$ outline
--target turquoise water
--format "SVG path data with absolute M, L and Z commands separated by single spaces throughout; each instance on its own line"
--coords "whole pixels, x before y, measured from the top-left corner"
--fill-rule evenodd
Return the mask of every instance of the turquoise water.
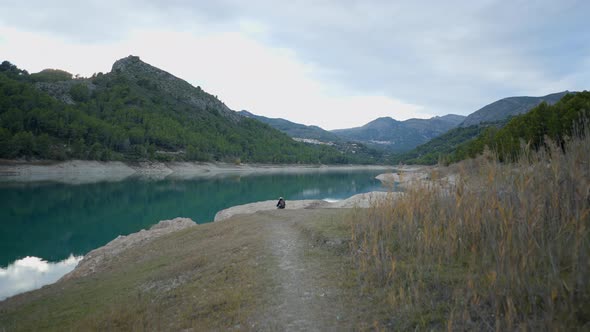
M 0 184 L 0 268 L 8 266 L 18 260 L 29 256 L 36 257 L 48 262 L 62 262 L 72 255 L 79 256 L 107 243 L 119 235 L 125 235 L 147 228 L 161 220 L 187 216 L 199 223 L 211 222 L 218 211 L 236 205 L 258 201 L 276 199 L 282 195 L 287 201 L 301 199 L 343 199 L 355 194 L 384 189 L 374 177 L 381 172 L 353 171 L 327 173 L 262 175 L 256 176 L 233 176 L 211 179 L 179 180 L 151 180 L 136 178 L 122 181 L 75 185 L 52 183 Z
M 199 223 L 211 222 L 218 211 L 236 205 L 265 200 L 273 200 L 283 196 L 288 200 L 309 199 L 324 199 L 335 200 L 347 198 L 355 194 L 384 189 L 374 177 L 381 172 L 356 171 L 340 172 L 331 173 L 283 174 L 248 176 L 229 176 L 221 178 L 185 180 L 172 179 L 156 180 L 133 178 L 118 182 L 108 182 L 74 185 L 55 183 L 26 183 L 16 184 L 0 183 L 0 302 L 7 297 L 43 286 L 54 282 L 73 269 L 86 253 L 107 243 L 119 235 L 125 235 L 146 229 L 162 220 L 178 217 L 188 217 Z

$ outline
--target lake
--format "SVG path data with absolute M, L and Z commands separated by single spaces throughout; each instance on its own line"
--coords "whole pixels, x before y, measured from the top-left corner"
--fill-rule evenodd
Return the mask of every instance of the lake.
M 359 193 L 386 189 L 374 177 L 384 171 L 356 171 L 314 172 L 315 173 L 231 176 L 185 180 L 175 179 L 153 180 L 138 177 L 116 182 L 107 182 L 73 185 L 57 183 L 0 183 L 0 300 L 13 294 L 35 288 L 55 281 L 74 267 L 84 254 L 107 243 L 119 235 L 125 235 L 145 229 L 163 220 L 186 216 L 199 223 L 211 222 L 218 211 L 236 205 L 265 200 L 274 200 L 281 196 L 288 200 L 313 199 L 340 200 Z

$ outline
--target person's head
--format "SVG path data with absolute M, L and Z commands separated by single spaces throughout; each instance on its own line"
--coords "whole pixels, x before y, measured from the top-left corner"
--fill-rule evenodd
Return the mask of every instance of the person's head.
M 279 197 L 279 200 L 283 200 L 283 197 Z

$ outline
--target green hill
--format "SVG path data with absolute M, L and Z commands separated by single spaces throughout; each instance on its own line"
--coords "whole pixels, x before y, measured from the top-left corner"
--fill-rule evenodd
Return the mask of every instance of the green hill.
M 554 104 L 560 100 L 564 96 L 570 92 L 567 91 L 560 92 L 539 97 L 520 96 L 504 98 L 485 106 L 471 114 L 461 123 L 461 127 L 466 127 L 479 124 L 485 122 L 492 122 L 501 121 L 507 118 L 525 113 L 529 111 L 544 101 L 549 104 Z
M 169 160 L 283 163 L 363 163 L 376 161 L 354 151 L 343 153 L 329 146 L 317 146 L 296 142 L 286 135 L 258 121 L 240 116 L 215 97 L 166 72 L 141 61 L 138 57 L 130 56 L 115 62 L 111 72 L 82 79 L 73 79 L 69 73 L 58 70 L 46 70 L 36 74 L 30 74 L 6 61 L 0 65 L 0 158 L 27 158 L 61 160 L 69 159 L 124 160 Z
M 465 155 L 472 155 L 478 151 L 483 150 L 483 146 L 474 150 L 470 142 L 489 130 L 493 131 L 503 127 L 511 121 L 515 116 L 526 113 L 533 110 L 537 106 L 543 103 L 549 105 L 553 105 L 563 98 L 568 93 L 567 91 L 540 97 L 511 97 L 502 99 L 488 105 L 473 113 L 466 117 L 459 127 L 452 129 L 445 133 L 409 151 L 395 155 L 391 159 L 392 162 L 397 163 L 401 162 L 411 164 L 434 164 L 442 160 L 447 161 L 454 161 L 464 159 Z
M 458 161 L 482 153 L 486 146 L 498 153 L 499 160 L 514 160 L 519 157 L 523 143 L 536 150 L 546 144 L 546 139 L 549 139 L 559 146 L 563 148 L 568 140 L 572 137 L 581 135 L 585 126 L 588 126 L 588 120 L 590 116 L 590 92 L 585 91 L 565 95 L 560 101 L 552 105 L 543 102 L 527 113 L 514 117 L 502 128 L 490 127 L 485 130 L 475 139 L 460 145 L 449 157 L 449 161 Z
M 535 150 L 545 144 L 546 137 L 563 147 L 566 140 L 573 135 L 573 130 L 581 131 L 582 127 L 588 124 L 583 120 L 590 117 L 590 92 L 585 91 L 568 94 L 562 97 L 560 101 L 552 105 L 542 102 L 527 113 L 505 119 L 501 121 L 481 123 L 467 127 L 458 127 L 408 152 L 393 157 L 392 161 L 396 163 L 402 162 L 412 164 L 434 164 L 440 161 L 447 162 L 456 162 L 482 153 L 486 145 L 498 154 L 501 160 L 514 160 L 521 153 L 521 143 L 527 144 Z

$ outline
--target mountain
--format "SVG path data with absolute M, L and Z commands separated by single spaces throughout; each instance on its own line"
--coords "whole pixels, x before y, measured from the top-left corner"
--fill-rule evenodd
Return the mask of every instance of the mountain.
M 573 138 L 582 137 L 588 134 L 590 114 L 590 92 L 584 91 L 567 94 L 554 104 L 542 103 L 532 109 L 528 112 L 511 118 L 505 125 L 499 128 L 489 127 L 476 138 L 464 143 L 455 150 L 452 155 L 448 156 L 448 161 L 453 162 L 473 157 L 483 152 L 486 146 L 496 153 L 501 161 L 514 161 L 521 155 L 524 143 L 528 148 L 536 150 L 549 143 L 550 149 L 564 149 L 567 142 Z
M 476 125 L 482 122 L 493 122 L 503 120 L 509 117 L 525 113 L 529 111 L 544 101 L 550 105 L 554 104 L 560 100 L 564 96 L 570 92 L 564 90 L 563 92 L 555 93 L 540 97 L 530 97 L 526 96 L 512 97 L 502 99 L 485 106 L 471 114 L 463 121 L 460 126 L 465 127 Z
M 270 118 L 253 114 L 247 111 L 243 110 L 237 113 L 248 118 L 252 118 L 267 124 L 274 128 L 279 130 L 294 138 L 315 140 L 323 142 L 336 142 L 341 140 L 338 136 L 317 126 L 309 126 L 292 122 L 281 118 Z
M 370 147 L 374 147 L 393 152 L 404 152 L 424 143 L 433 138 L 440 135 L 457 126 L 463 121 L 465 117 L 458 115 L 446 115 L 441 117 L 435 117 L 428 119 L 411 119 L 403 121 L 398 121 L 388 117 L 382 117 L 372 121 L 361 127 L 346 129 L 333 130 L 332 132 L 344 139 L 357 141 L 366 144 Z
M 31 74 L 6 61 L 0 63 L 0 158 L 12 159 L 25 158 L 63 160 L 68 159 L 190 161 L 257 162 L 272 163 L 356 163 L 377 162 L 354 149 L 344 152 L 327 145 L 313 145 L 296 142 L 285 134 L 259 121 L 241 116 L 214 96 L 169 73 L 145 63 L 134 55 L 114 62 L 110 73 L 100 73 L 88 78 L 73 78 L 71 74 L 58 70 L 45 70 L 36 74 Z
M 507 120 L 491 123 L 487 122 L 481 123 L 467 127 L 456 127 L 441 135 L 436 137 L 429 141 L 416 147 L 409 151 L 396 155 L 392 157 L 392 163 L 398 163 L 429 165 L 436 164 L 440 159 L 454 152 L 461 145 L 477 137 L 486 129 L 492 126 L 500 127 L 506 124 Z
M 363 144 L 342 139 L 335 134 L 325 130 L 317 126 L 309 126 L 292 122 L 281 118 L 269 118 L 253 114 L 247 111 L 243 110 L 237 113 L 248 118 L 252 118 L 269 125 L 274 128 L 290 136 L 296 141 L 314 145 L 320 145 L 329 146 L 337 150 L 341 153 L 350 156 L 354 156 L 354 159 L 368 163 L 381 163 L 387 157 L 383 152 L 370 148 Z
M 484 107 L 466 118 L 462 125 L 430 141 L 402 154 L 395 156 L 391 161 L 413 164 L 436 164 L 441 158 L 448 162 L 457 161 L 481 152 L 486 144 L 502 152 L 507 149 L 512 149 L 511 153 L 515 154 L 520 147 L 520 138 L 527 142 L 532 140 L 538 145 L 543 136 L 548 133 L 553 137 L 558 133 L 569 131 L 573 120 L 577 119 L 582 108 L 576 102 L 582 105 L 588 100 L 588 93 L 571 92 L 573 93 L 562 92 L 540 97 L 512 97 L 503 99 Z M 500 117 L 499 114 L 510 114 L 495 121 L 480 122 L 476 119 L 486 116 L 490 119 L 496 117 Z M 536 102 L 540 103 L 530 108 L 523 113 L 524 109 Z M 476 124 L 466 126 L 470 119 Z M 505 137 L 517 137 L 508 141 Z M 564 116 L 558 114 L 569 114 L 576 114 Z M 532 123 L 537 123 L 536 127 Z

